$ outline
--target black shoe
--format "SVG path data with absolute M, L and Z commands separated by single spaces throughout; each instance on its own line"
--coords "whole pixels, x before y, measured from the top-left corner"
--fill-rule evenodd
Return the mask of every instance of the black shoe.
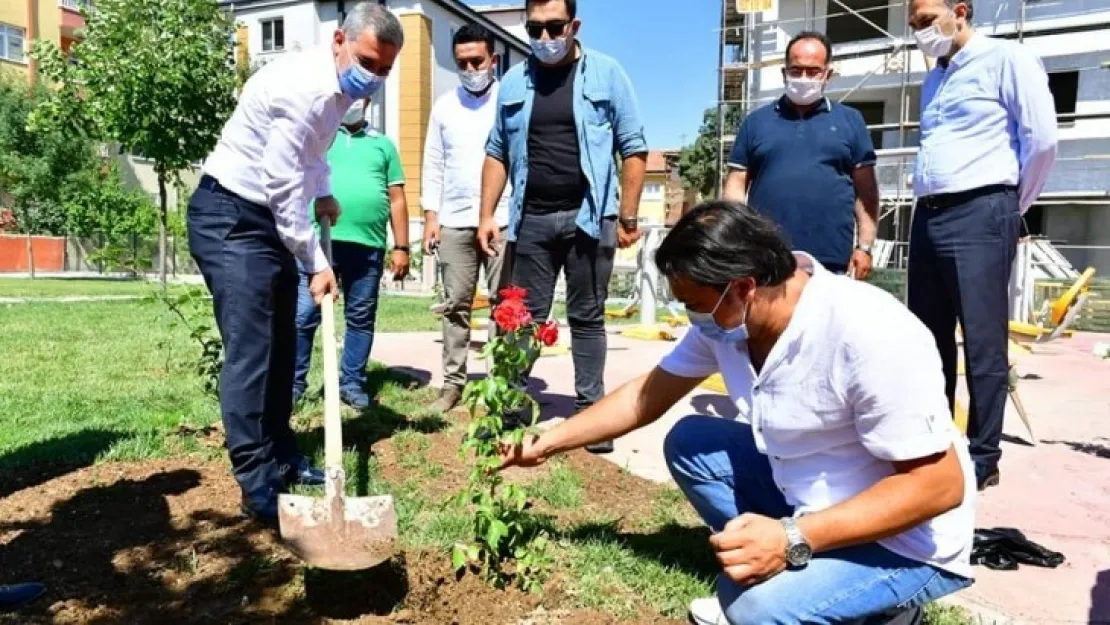
M 358 410 L 365 410 L 370 407 L 371 402 L 369 396 L 362 390 L 358 388 L 350 388 L 341 390 L 340 394 L 340 398 L 343 403 L 352 408 Z
M 23 583 L 19 584 L 0 586 L 0 612 L 8 612 L 17 610 L 27 605 L 45 594 L 46 589 L 44 585 L 37 583 Z
M 996 469 L 984 476 L 977 477 L 978 491 L 982 492 L 987 488 L 999 485 L 1000 481 L 1000 471 Z
M 613 453 L 615 450 L 613 441 L 603 441 L 595 444 L 587 445 L 585 448 L 588 452 L 597 455 L 601 455 Z
M 289 467 L 285 474 L 286 480 L 288 485 L 313 486 L 324 486 L 326 479 L 324 470 L 314 467 L 308 458 L 301 456 L 293 463 Z
M 241 512 L 250 520 L 272 530 L 279 530 L 279 522 L 276 496 L 264 504 L 254 504 L 244 495 L 240 508 Z

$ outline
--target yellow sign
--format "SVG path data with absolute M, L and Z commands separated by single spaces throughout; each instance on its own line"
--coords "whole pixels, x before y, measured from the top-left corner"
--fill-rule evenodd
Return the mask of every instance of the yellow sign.
M 769 11 L 773 9 L 774 0 L 735 0 L 736 10 L 737 13 L 754 13 L 758 12 Z

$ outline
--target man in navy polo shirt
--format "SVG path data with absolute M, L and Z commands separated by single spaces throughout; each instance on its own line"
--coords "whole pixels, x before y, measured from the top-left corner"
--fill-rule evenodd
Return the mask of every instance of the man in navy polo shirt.
M 746 203 L 776 222 L 794 250 L 810 253 L 830 271 L 849 274 L 860 280 L 868 277 L 872 267 L 871 250 L 876 234 L 879 198 L 874 166 L 877 159 L 864 121 L 859 111 L 824 97 L 824 90 L 832 73 L 829 67 L 832 51 L 830 41 L 821 33 L 802 31 L 787 44 L 784 74 L 786 94 L 774 103 L 751 112 L 742 123 L 728 162 L 729 171 L 724 190 L 725 199 Z

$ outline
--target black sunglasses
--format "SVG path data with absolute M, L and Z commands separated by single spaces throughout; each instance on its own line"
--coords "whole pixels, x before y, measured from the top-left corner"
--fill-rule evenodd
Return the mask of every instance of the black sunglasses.
M 529 21 L 525 23 L 525 29 L 530 38 L 536 39 L 540 39 L 545 30 L 549 37 L 553 39 L 562 35 L 565 31 L 567 26 L 570 22 L 565 20 L 552 20 L 545 22 L 537 22 Z

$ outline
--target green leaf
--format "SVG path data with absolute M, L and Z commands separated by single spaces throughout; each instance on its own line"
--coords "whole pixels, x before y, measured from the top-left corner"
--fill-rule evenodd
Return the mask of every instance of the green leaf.
M 468 546 L 457 543 L 453 546 L 451 556 L 452 566 L 455 571 L 461 571 L 466 565 L 469 559 L 468 556 Z

